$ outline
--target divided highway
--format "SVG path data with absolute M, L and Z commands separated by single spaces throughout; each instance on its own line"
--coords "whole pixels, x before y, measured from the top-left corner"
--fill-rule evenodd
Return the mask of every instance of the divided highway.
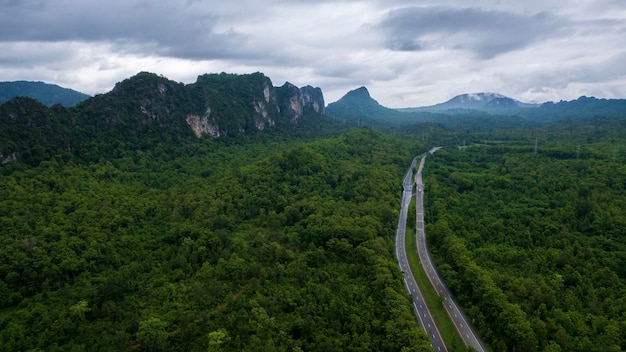
M 429 337 L 434 350 L 438 352 L 447 350 L 446 346 L 438 330 L 436 325 L 419 289 L 409 266 L 406 253 L 405 243 L 406 223 L 409 205 L 412 197 L 412 192 L 413 186 L 412 182 L 413 176 L 413 170 L 419 157 L 415 157 L 412 163 L 403 182 L 404 191 L 403 191 L 401 208 L 395 240 L 396 252 L 400 267 L 404 274 L 404 280 L 407 290 L 412 296 L 414 308 L 421 327 L 425 330 Z
M 413 159 L 411 166 L 403 182 L 404 190 L 402 200 L 402 206 L 396 234 L 396 254 L 405 277 L 405 285 L 413 297 L 416 310 L 422 327 L 425 327 L 421 317 L 430 316 L 408 265 L 406 254 L 405 242 L 406 216 L 412 195 L 413 175 L 412 171 L 417 163 L 417 159 L 421 157 L 420 163 L 415 177 L 416 193 L 416 241 L 418 254 L 422 265 L 432 285 L 441 297 L 447 312 L 466 346 L 470 346 L 480 352 L 486 352 L 486 349 L 459 308 L 435 269 L 427 249 L 424 227 L 424 209 L 423 200 L 424 188 L 422 180 L 422 171 L 427 153 Z M 433 332 L 426 330 L 436 351 L 447 351 L 445 346 L 431 318 L 430 324 L 434 327 Z M 424 306 L 424 310 L 418 310 L 418 301 Z M 429 153 L 433 153 L 440 148 L 432 148 Z M 442 349 L 437 349 L 440 343 Z

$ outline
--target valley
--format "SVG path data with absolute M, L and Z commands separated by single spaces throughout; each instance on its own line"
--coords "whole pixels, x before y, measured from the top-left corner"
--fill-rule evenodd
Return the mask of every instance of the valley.
M 434 111 L 402 111 L 383 107 L 363 87 L 326 106 L 320 88 L 287 84 L 276 88 L 261 72 L 248 75 L 206 74 L 191 84 L 178 83 L 144 71 L 117 84 L 112 91 L 86 99 L 73 107 L 49 106 L 29 97 L 14 97 L 0 106 L 0 351 L 38 350 L 221 351 L 433 351 L 430 341 L 415 313 L 405 267 L 398 265 L 397 241 L 399 208 L 417 190 L 418 212 L 404 216 L 427 239 L 429 255 L 451 295 L 429 304 L 442 305 L 452 296 L 469 319 L 487 351 L 618 351 L 626 349 L 626 220 L 622 210 L 626 205 L 626 119 L 623 101 L 589 98 L 513 109 L 477 110 L 456 107 Z M 407 164 L 436 145 L 446 147 L 429 156 L 415 190 L 407 179 Z M 441 347 L 451 351 L 467 351 L 464 345 L 443 340 Z

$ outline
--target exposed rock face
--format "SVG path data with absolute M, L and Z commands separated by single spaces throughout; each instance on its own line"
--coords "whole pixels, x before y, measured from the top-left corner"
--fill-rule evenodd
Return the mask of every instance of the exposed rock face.
M 282 113 L 289 118 L 292 123 L 297 123 L 306 111 L 309 110 L 318 114 L 324 114 L 324 109 L 325 105 L 322 92 L 320 88 L 314 88 L 310 86 L 299 88 L 288 82 L 279 88 L 280 102 L 279 108 Z
M 160 94 L 163 95 L 167 92 L 167 88 L 164 84 L 160 83 L 157 86 L 157 88 Z
M 210 107 L 208 108 L 203 116 L 189 115 L 186 117 L 186 121 L 193 131 L 195 135 L 199 138 L 206 136 L 209 136 L 213 138 L 217 138 L 221 136 L 220 135 L 219 126 L 213 122 L 209 121 L 211 113 Z
M 196 86 L 208 88 L 204 108 L 208 112 L 213 111 L 218 117 L 211 118 L 208 114 L 191 114 L 187 116 L 186 121 L 192 128 L 196 136 L 215 138 L 253 130 L 261 131 L 274 127 L 279 120 L 284 119 L 295 125 L 306 113 L 324 114 L 325 105 L 321 89 L 308 86 L 301 88 L 287 82 L 281 87 L 274 87 L 270 79 L 259 73 L 244 76 L 222 74 L 218 75 L 204 75 L 199 77 Z M 239 113 L 232 115 L 229 111 L 233 106 Z M 246 106 L 249 112 L 242 114 Z M 235 86 L 238 93 L 233 94 Z
M 255 101 L 253 105 L 255 110 L 256 114 L 254 118 L 255 128 L 260 131 L 265 129 L 266 126 L 270 126 L 270 127 L 274 125 L 274 121 L 270 117 L 267 108 L 266 104 L 263 102 Z M 269 101 L 269 95 L 267 99 Z
M 270 97 L 270 88 L 269 84 L 266 83 L 264 86 L 263 92 L 264 98 L 266 103 L 269 103 Z
M 320 88 L 315 88 L 309 85 L 305 86 L 300 89 L 302 98 L 302 102 L 303 106 L 307 107 L 311 107 L 316 113 L 321 114 L 325 114 L 325 104 L 322 92 Z
M 4 165 L 12 161 L 17 161 L 19 156 L 17 152 L 13 152 L 8 155 L 6 155 L 6 156 L 1 153 L 0 154 L 0 164 Z
M 152 101 L 149 99 L 145 98 L 141 100 L 140 105 L 141 112 L 150 118 L 150 119 L 155 120 L 157 119 L 157 115 L 152 109 Z
M 285 126 L 284 122 L 295 124 L 306 114 L 324 114 L 325 105 L 321 89 L 308 86 L 299 88 L 290 83 L 286 83 L 281 87 L 274 87 L 270 79 L 260 72 L 243 75 L 221 73 L 200 75 L 195 83 L 189 84 L 177 83 L 152 73 L 142 72 L 135 76 L 116 84 L 114 89 L 106 96 L 97 97 L 89 103 L 91 110 L 100 115 L 104 115 L 100 121 L 104 127 L 127 124 L 126 132 L 129 128 L 140 133 L 151 131 L 155 133 L 163 133 L 173 126 L 185 130 L 188 126 L 198 138 L 217 138 L 236 135 L 240 133 L 252 133 L 277 126 Z M 114 101 L 117 105 L 113 108 L 108 101 Z
M 262 95 L 263 99 L 262 101 L 254 100 L 252 104 L 254 109 L 253 119 L 254 123 L 254 127 L 258 130 L 261 131 L 268 127 L 274 126 L 275 123 L 269 111 L 268 106 L 270 104 L 276 105 L 275 100 L 276 102 L 274 89 L 269 78 L 265 78 L 263 82 L 262 89 Z

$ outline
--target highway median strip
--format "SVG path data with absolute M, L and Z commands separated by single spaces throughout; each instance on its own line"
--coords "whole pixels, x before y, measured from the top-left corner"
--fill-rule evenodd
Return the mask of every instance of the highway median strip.
M 416 249 L 415 224 L 415 198 L 413 197 L 411 201 L 408 213 L 407 226 L 405 240 L 405 244 L 407 251 L 407 258 L 412 272 L 429 309 L 450 352 L 469 351 L 461 339 L 441 301 L 441 298 L 432 286 L 421 265 L 419 257 Z

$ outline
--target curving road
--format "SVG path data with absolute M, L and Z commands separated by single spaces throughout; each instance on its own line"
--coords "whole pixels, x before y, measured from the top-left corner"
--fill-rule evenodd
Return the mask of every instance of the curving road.
M 395 238 L 396 256 L 398 259 L 400 268 L 404 274 L 404 280 L 407 290 L 412 296 L 415 312 L 418 318 L 420 325 L 427 333 L 431 341 L 431 345 L 436 352 L 447 351 L 446 346 L 435 324 L 412 273 L 407 258 L 405 244 L 406 223 L 409 205 L 412 197 L 412 192 L 413 186 L 412 182 L 413 176 L 413 170 L 419 157 L 414 158 L 410 167 L 404 179 L 403 184 L 404 189 L 402 197 L 401 209 Z
M 432 285 L 441 297 L 445 307 L 458 332 L 466 346 L 471 346 L 477 351 L 482 352 L 486 352 L 486 349 L 468 322 L 466 317 L 461 311 L 436 271 L 429 254 L 426 243 L 426 237 L 424 229 L 424 210 L 423 199 L 424 189 L 422 179 L 422 171 L 427 153 L 421 157 L 421 159 L 415 179 L 416 189 L 416 238 L 417 250 L 423 267 Z M 433 153 L 440 148 L 432 148 L 429 153 Z M 416 162 L 417 158 L 413 160 L 412 167 Z M 405 195 L 407 181 L 405 178 Z M 404 194 L 403 196 L 403 205 L 404 203 Z M 407 272 L 407 270 L 401 269 Z

